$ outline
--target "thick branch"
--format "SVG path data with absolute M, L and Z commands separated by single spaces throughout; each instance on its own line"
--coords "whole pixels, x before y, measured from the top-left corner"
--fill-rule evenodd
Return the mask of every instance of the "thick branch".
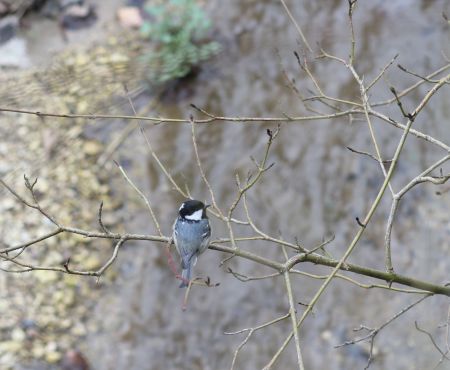
M 281 263 L 255 254 L 241 249 L 235 249 L 231 247 L 222 245 L 223 241 L 218 240 L 211 243 L 209 249 L 227 253 L 241 257 L 271 268 L 280 272 L 292 269 L 296 265 L 302 262 L 308 262 L 324 266 L 335 267 L 338 265 L 339 261 L 328 258 L 315 253 L 301 253 L 291 258 L 285 263 Z M 26 243 L 8 247 L 0 250 L 0 255 L 6 255 L 10 252 L 27 248 L 42 241 L 64 232 L 71 233 L 84 236 L 88 238 L 101 238 L 126 241 L 131 240 L 152 241 L 165 244 L 171 241 L 170 237 L 140 234 L 129 234 L 109 233 L 94 231 L 90 231 L 69 227 L 62 226 L 52 232 Z M 340 267 L 340 270 L 351 272 L 385 281 L 391 283 L 395 283 L 411 287 L 436 294 L 450 296 L 450 286 L 439 285 L 416 279 L 406 276 L 387 272 L 358 265 L 348 263 Z

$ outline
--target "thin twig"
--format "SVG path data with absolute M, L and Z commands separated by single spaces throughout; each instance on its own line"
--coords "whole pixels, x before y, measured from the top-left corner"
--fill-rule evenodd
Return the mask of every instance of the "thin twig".
M 436 185 L 440 185 L 443 184 L 450 179 L 450 176 L 444 176 L 436 178 L 428 176 L 431 172 L 442 165 L 450 159 L 450 153 L 434 163 L 420 174 L 413 179 L 398 192 L 393 197 L 390 211 L 387 223 L 385 237 L 385 262 L 387 272 L 394 272 L 392 261 L 391 248 L 391 238 L 393 225 L 398 207 L 400 201 L 405 194 L 415 186 L 421 183 L 430 182 Z
M 61 114 L 20 109 L 4 107 L 0 107 L 0 112 L 8 112 L 33 115 L 40 117 L 75 118 L 83 118 L 89 120 L 106 119 L 139 120 L 150 123 L 157 124 L 165 123 L 170 124 L 182 123 L 188 124 L 190 123 L 189 119 L 181 118 L 155 117 L 121 115 L 91 114 Z M 311 121 L 318 120 L 326 120 L 339 117 L 347 116 L 359 112 L 356 110 L 350 109 L 348 110 L 331 114 L 316 115 L 310 116 L 293 116 L 288 117 L 284 116 L 276 117 L 245 117 L 219 116 L 208 113 L 211 117 L 206 119 L 196 119 L 196 124 L 208 124 L 223 121 L 247 123 L 289 122 Z
M 355 344 L 363 341 L 370 340 L 370 345 L 369 356 L 366 365 L 364 369 L 368 369 L 368 368 L 373 360 L 373 355 L 374 341 L 377 334 L 388 325 L 411 309 L 432 295 L 427 294 L 402 309 L 378 327 L 376 328 L 369 328 L 362 325 L 358 328 L 353 330 L 355 331 L 366 330 L 370 332 L 368 334 L 362 337 L 348 341 L 342 344 L 336 345 L 335 348 L 338 348 L 346 346 Z
M 378 75 L 374 78 L 374 80 L 366 86 L 366 92 L 368 92 L 381 78 L 386 72 L 390 66 L 394 63 L 397 58 L 398 58 L 399 54 L 396 54 L 381 70 Z
M 346 148 L 350 151 L 354 153 L 364 155 L 376 161 L 377 162 L 379 162 L 378 158 L 372 154 L 369 153 L 364 151 L 357 150 L 348 146 Z M 392 162 L 392 160 L 383 160 L 383 164 L 388 164 Z
M 422 76 L 418 74 L 411 71 L 399 64 L 398 63 L 397 67 L 404 72 L 419 78 L 425 81 L 425 82 L 432 83 L 437 83 L 440 81 L 438 80 L 433 80 L 428 78 L 424 76 Z
M 393 161 L 383 183 L 364 220 L 363 224 L 368 226 L 368 224 L 379 205 L 386 189 L 395 169 L 406 140 L 407 136 L 412 125 L 419 112 L 423 109 L 434 94 L 447 82 L 450 77 L 450 75 L 448 75 L 441 79 L 439 83 L 434 85 L 432 89 L 428 92 L 412 113 L 411 113 L 402 136 L 397 146 L 393 159 Z M 316 293 L 300 319 L 298 325 L 301 325 L 313 308 L 338 271 L 342 266 L 353 251 L 366 229 L 365 227 L 359 229 L 343 256 Z M 272 358 L 266 368 L 270 368 L 274 364 L 293 336 L 293 332 L 292 331 L 275 355 Z M 341 59 L 336 57 L 331 56 L 332 59 Z M 341 60 L 344 63 L 345 65 L 345 61 Z
M 436 348 L 441 355 L 441 356 L 447 360 L 450 360 L 449 356 L 448 358 L 447 356 L 437 344 L 434 338 L 431 333 L 419 327 L 419 326 L 416 320 L 415 323 L 415 328 L 420 332 L 426 334 L 432 343 L 435 348 Z
M 401 98 L 413 91 L 426 82 L 425 80 L 420 80 L 409 87 L 400 92 L 397 93 L 398 98 Z M 447 71 L 450 67 L 450 63 L 447 63 L 447 64 L 438 69 L 425 77 L 428 79 L 432 79 L 431 78 L 435 77 L 443 72 Z M 372 107 L 375 107 L 387 105 L 391 104 L 396 101 L 396 97 L 382 101 L 376 102 L 372 104 Z
M 163 235 L 161 231 L 160 225 L 157 219 L 149 200 L 147 196 L 144 195 L 129 177 L 126 172 L 120 164 L 115 161 L 114 162 L 125 179 L 129 184 L 144 201 L 148 209 L 153 222 L 156 229 L 160 237 L 161 236 Z
M 351 37 L 351 46 L 350 51 L 349 64 L 352 65 L 354 64 L 355 56 L 355 44 L 356 46 L 353 19 L 353 12 L 355 5 L 356 7 L 357 0 L 348 0 L 348 8 L 349 6 L 348 14 L 350 27 Z
M 294 300 L 292 291 L 292 287 L 290 279 L 290 273 L 287 269 L 283 274 L 284 274 L 285 281 L 288 298 L 290 309 L 290 314 L 294 336 L 296 350 L 297 356 L 297 363 L 300 370 L 304 370 L 305 368 L 303 362 L 302 354 L 300 344 L 297 322 L 296 312 Z
M 215 211 L 218 213 L 222 220 L 225 219 L 225 218 L 221 210 L 218 206 L 215 198 L 213 190 L 206 176 L 200 159 L 196 137 L 195 132 L 195 121 L 192 115 L 191 114 L 190 118 L 192 138 L 193 147 L 195 153 L 197 166 L 199 170 L 204 183 L 207 187 L 210 194 L 212 205 Z
M 290 316 L 290 315 L 289 311 L 288 313 L 282 316 L 261 325 L 255 327 L 242 329 L 235 332 L 224 332 L 225 335 L 235 335 L 240 334 L 245 332 L 249 332 L 248 333 L 244 339 L 239 345 L 235 351 L 234 352 L 234 353 L 230 370 L 233 370 L 240 350 L 243 348 L 250 338 L 254 332 L 272 325 L 284 320 Z
M 107 233 L 111 233 L 110 232 L 105 226 L 103 223 L 102 216 L 103 206 L 103 202 L 102 200 L 99 207 L 98 216 L 98 220 L 100 227 L 101 228 L 103 232 Z
M 300 36 L 303 42 L 309 51 L 312 53 L 313 51 L 307 40 L 298 24 L 287 6 L 284 0 L 280 0 L 280 1 L 284 8 L 287 14 Z

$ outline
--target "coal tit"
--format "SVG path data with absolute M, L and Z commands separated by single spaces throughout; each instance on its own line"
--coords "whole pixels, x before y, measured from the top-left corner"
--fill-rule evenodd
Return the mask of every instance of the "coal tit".
M 182 282 L 180 287 L 187 287 L 191 279 L 191 269 L 196 264 L 198 255 L 202 253 L 208 248 L 211 234 L 211 230 L 206 210 L 209 206 L 197 200 L 189 200 L 182 203 L 179 209 L 179 214 L 173 226 L 173 240 L 177 250 L 181 258 L 182 276 Z

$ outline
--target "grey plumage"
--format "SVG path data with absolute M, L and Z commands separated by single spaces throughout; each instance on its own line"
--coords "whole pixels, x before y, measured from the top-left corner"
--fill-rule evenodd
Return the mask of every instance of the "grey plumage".
M 208 248 L 211 234 L 209 221 L 206 215 L 206 207 L 202 202 L 191 200 L 184 202 L 180 208 L 179 216 L 176 220 L 173 226 L 173 239 L 176 247 L 181 259 L 182 275 L 183 280 L 180 287 L 185 287 L 191 279 L 191 275 L 192 267 L 196 264 L 198 256 Z

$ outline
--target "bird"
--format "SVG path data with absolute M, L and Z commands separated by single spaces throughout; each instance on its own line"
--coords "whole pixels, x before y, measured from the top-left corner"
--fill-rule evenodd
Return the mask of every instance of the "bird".
M 180 288 L 187 287 L 191 280 L 192 267 L 196 264 L 198 256 L 208 248 L 211 235 L 211 229 L 208 217 L 205 210 L 211 205 L 206 205 L 202 202 L 197 200 L 187 200 L 182 203 L 178 212 L 178 216 L 173 225 L 173 233 L 172 237 L 178 253 L 180 255 L 182 271 L 181 278 L 182 280 Z

